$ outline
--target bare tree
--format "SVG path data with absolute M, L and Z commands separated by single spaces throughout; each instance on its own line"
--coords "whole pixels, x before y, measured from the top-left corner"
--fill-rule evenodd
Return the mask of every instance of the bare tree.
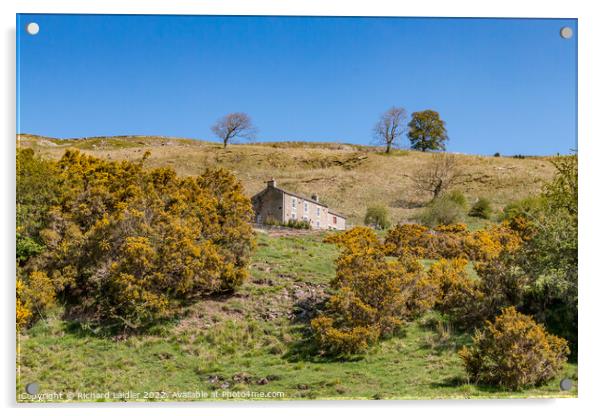
M 211 128 L 214 134 L 223 141 L 224 149 L 230 143 L 239 138 L 245 138 L 250 139 L 254 138 L 257 131 L 250 118 L 246 113 L 238 112 L 232 113 L 226 115 L 217 121 Z
M 452 186 L 458 183 L 463 175 L 460 171 L 457 158 L 453 154 L 443 153 L 437 153 L 432 155 L 431 159 L 425 166 L 418 170 L 415 175 L 410 177 L 413 181 L 419 191 L 425 192 L 431 195 L 433 200 L 440 196 Z
M 392 107 L 382 114 L 379 120 L 374 127 L 374 137 L 377 142 L 386 146 L 386 153 L 390 152 L 391 147 L 397 144 L 398 138 L 405 134 L 406 128 L 407 113 L 405 109 L 401 107 Z

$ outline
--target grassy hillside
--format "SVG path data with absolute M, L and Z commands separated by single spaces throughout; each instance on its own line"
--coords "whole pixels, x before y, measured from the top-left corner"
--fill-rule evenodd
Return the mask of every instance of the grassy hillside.
M 275 177 L 280 187 L 303 194 L 317 193 L 325 203 L 348 216 L 353 223 L 360 223 L 368 205 L 381 204 L 388 207 L 394 221 L 408 219 L 417 214 L 426 197 L 416 193 L 410 178 L 421 166 L 428 162 L 431 155 L 413 151 L 396 151 L 389 155 L 374 147 L 331 143 L 309 143 L 291 142 L 231 145 L 226 150 L 216 143 L 185 139 L 141 136 L 94 138 L 61 140 L 22 134 L 18 139 L 18 146 L 31 147 L 49 158 L 59 158 L 67 148 L 76 148 L 93 155 L 116 160 L 141 158 L 145 151 L 151 151 L 148 166 L 171 166 L 181 175 L 197 175 L 207 167 L 219 165 L 235 171 L 250 196 L 260 191 L 271 176 Z M 466 176 L 466 180 L 455 188 L 466 194 L 470 202 L 481 196 L 489 198 L 498 211 L 508 202 L 538 193 L 542 184 L 553 176 L 553 167 L 546 158 L 524 158 L 459 155 L 461 167 Z
M 334 261 L 338 253 L 334 246 L 322 243 L 320 234 L 310 233 L 292 236 L 258 234 L 258 247 L 251 266 L 252 278 L 233 296 L 206 299 L 189 307 L 184 318 L 156 326 L 149 334 L 120 338 L 103 337 L 79 326 L 60 320 L 60 309 L 38 322 L 19 338 L 19 369 L 16 392 L 22 392 L 25 384 L 34 380 L 39 382 L 41 391 L 72 392 L 155 392 L 159 400 L 187 400 L 172 394 L 197 391 L 219 394 L 219 399 L 232 392 L 282 392 L 284 400 L 305 399 L 396 399 L 507 397 L 576 397 L 577 387 L 568 392 L 559 391 L 559 379 L 566 377 L 577 380 L 577 364 L 567 364 L 558 378 L 543 386 L 516 392 L 506 392 L 467 383 L 464 371 L 457 353 L 460 347 L 470 341 L 470 337 L 442 324 L 434 312 L 408 324 L 402 333 L 385 340 L 358 360 L 340 361 L 313 355 L 305 351 L 303 342 L 310 306 L 323 301 L 329 289 L 327 284 L 334 276 Z

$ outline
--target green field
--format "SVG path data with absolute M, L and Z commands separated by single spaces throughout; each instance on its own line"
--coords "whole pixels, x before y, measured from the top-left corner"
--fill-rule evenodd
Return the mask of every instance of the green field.
M 559 380 L 566 377 L 577 380 L 577 365 L 569 363 L 557 379 L 545 386 L 514 392 L 473 385 L 467 382 L 457 350 L 471 340 L 469 335 L 456 332 L 433 313 L 407 324 L 402 332 L 382 342 L 363 357 L 342 361 L 325 358 L 308 351 L 307 322 L 312 310 L 328 295 L 328 283 L 334 276 L 337 251 L 334 246 L 321 243 L 321 234 L 306 234 L 295 236 L 271 236 L 260 232 L 251 268 L 252 276 L 234 295 L 208 298 L 189 306 L 183 316 L 176 320 L 155 326 L 147 334 L 125 337 L 98 334 L 79 325 L 61 320 L 61 310 L 54 311 L 18 337 L 18 363 L 17 394 L 23 393 L 25 384 L 36 381 L 40 386 L 40 393 L 55 392 L 72 393 L 135 392 L 140 400 L 192 400 L 182 396 L 185 392 L 202 391 L 210 396 L 203 400 L 229 400 L 222 396 L 263 392 L 278 392 L 278 399 L 416 399 L 439 398 L 571 397 L 577 396 L 577 385 L 569 392 L 559 391 Z M 107 399 L 84 399 L 75 397 L 75 401 Z M 220 395 L 211 399 L 211 393 Z

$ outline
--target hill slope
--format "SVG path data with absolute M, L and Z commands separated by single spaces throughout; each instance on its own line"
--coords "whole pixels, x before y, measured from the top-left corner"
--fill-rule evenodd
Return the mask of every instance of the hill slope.
M 577 382 L 571 391 L 560 391 L 558 386 L 562 377 L 577 380 L 577 365 L 571 362 L 549 383 L 515 392 L 468 383 L 457 349 L 471 341 L 469 335 L 443 325 L 439 314 L 430 313 L 406 325 L 402 333 L 384 340 L 365 356 L 351 360 L 330 359 L 311 353 L 307 348 L 306 330 L 314 305 L 324 300 L 335 272 L 336 247 L 322 242 L 323 234 L 277 237 L 259 232 L 258 243 L 250 268 L 251 276 L 234 295 L 204 299 L 191 305 L 181 318 L 172 322 L 160 323 L 149 333 L 120 338 L 104 338 L 87 329 L 61 318 L 61 309 L 54 311 L 20 336 L 19 373 L 16 392 L 23 392 L 26 383 L 36 380 L 45 392 L 135 392 L 140 395 L 127 401 L 142 401 L 144 392 L 168 392 L 156 397 L 160 400 L 200 400 L 194 397 L 176 396 L 178 392 L 200 391 L 223 394 L 209 400 L 228 399 L 225 394 L 241 392 L 282 392 L 284 396 L 275 396 L 271 400 L 328 399 L 394 399 L 548 397 L 577 397 Z
M 18 146 L 32 148 L 44 156 L 57 159 L 69 148 L 76 148 L 91 155 L 116 160 L 129 160 L 140 159 L 146 150 L 152 153 L 146 164 L 151 167 L 170 166 L 180 175 L 198 175 L 207 167 L 223 166 L 234 171 L 243 183 L 247 194 L 251 196 L 262 189 L 269 178 L 275 177 L 279 187 L 306 195 L 317 193 L 326 204 L 347 215 L 352 223 L 360 224 L 367 206 L 378 204 L 388 206 L 394 221 L 408 219 L 417 214 L 426 197 L 417 193 L 410 178 L 418 169 L 429 161 L 431 154 L 412 151 L 396 151 L 388 156 L 375 147 L 331 143 L 284 142 L 230 145 L 226 150 L 218 143 L 153 136 L 128 136 L 73 139 L 58 139 L 29 135 L 18 135 Z M 500 209 L 508 202 L 538 193 L 543 183 L 552 177 L 554 168 L 546 157 L 520 159 L 508 157 L 489 157 L 462 154 L 458 156 L 466 180 L 455 188 L 465 194 L 470 202 L 481 196 L 489 198 L 496 209 Z

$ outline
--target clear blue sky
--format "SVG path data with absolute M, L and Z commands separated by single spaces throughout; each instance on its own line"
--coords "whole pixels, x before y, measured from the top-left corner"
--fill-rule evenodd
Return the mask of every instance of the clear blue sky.
M 223 114 L 236 111 L 248 112 L 259 129 L 259 141 L 289 140 L 328 141 L 367 144 L 372 141 L 372 128 L 381 113 L 393 105 L 403 106 L 409 113 L 426 109 L 438 110 L 447 124 L 450 141 L 447 150 L 481 154 L 544 154 L 567 153 L 576 147 L 576 94 L 577 22 L 573 19 L 462 19 L 167 16 L 52 15 L 21 15 L 17 16 L 18 114 L 17 131 L 63 138 L 105 135 L 162 135 L 214 140 L 209 126 Z M 26 35 L 25 25 L 32 20 L 41 25 L 37 36 Z M 558 33 L 562 26 L 573 27 L 574 37 L 566 41 Z

